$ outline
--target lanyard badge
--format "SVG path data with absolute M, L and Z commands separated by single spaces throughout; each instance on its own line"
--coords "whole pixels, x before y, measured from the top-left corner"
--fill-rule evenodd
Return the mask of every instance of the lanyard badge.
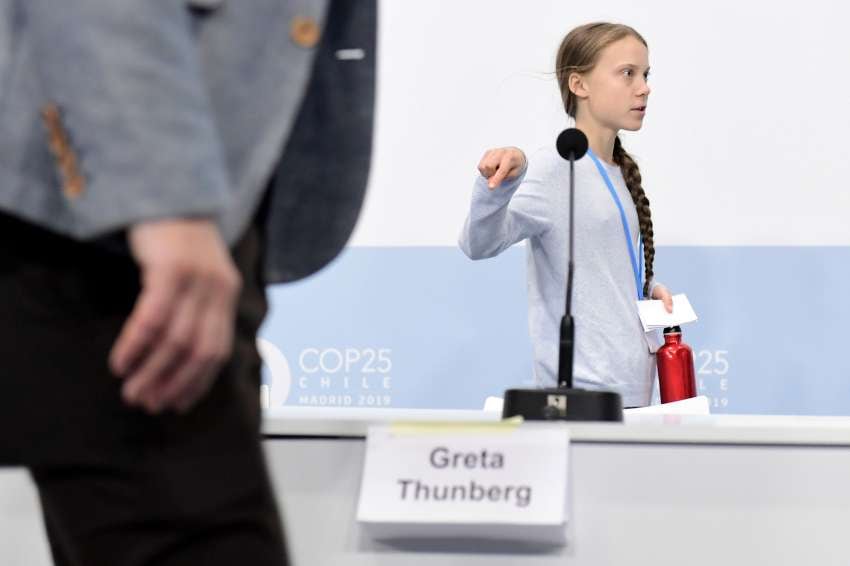
M 643 299 L 643 296 L 641 283 L 642 279 L 643 263 L 638 260 L 631 237 L 627 218 L 621 201 L 606 170 L 598 158 L 591 149 L 588 148 L 587 154 L 591 157 L 604 181 L 614 202 L 618 209 L 620 216 L 627 245 L 634 276 L 638 300 Z M 640 237 L 639 247 L 640 257 L 643 258 L 643 241 Z

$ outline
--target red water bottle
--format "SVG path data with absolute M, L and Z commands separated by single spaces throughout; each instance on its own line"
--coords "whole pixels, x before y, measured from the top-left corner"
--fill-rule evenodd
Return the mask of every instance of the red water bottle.
M 682 335 L 680 326 L 673 326 L 664 329 L 665 344 L 657 352 L 658 372 L 661 403 L 667 403 L 682 400 L 696 396 L 696 384 L 692 349 L 681 340 Z

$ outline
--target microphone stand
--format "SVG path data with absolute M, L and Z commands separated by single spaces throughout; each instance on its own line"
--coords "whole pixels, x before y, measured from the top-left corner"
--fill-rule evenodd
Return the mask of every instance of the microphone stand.
M 567 285 L 565 309 L 565 313 L 561 320 L 558 375 L 558 388 L 569 389 L 573 387 L 574 327 L 574 321 L 572 315 L 572 301 L 574 264 L 573 260 L 574 256 L 574 177 L 575 151 L 569 152 L 570 175 L 569 213 L 569 228 L 567 274 Z

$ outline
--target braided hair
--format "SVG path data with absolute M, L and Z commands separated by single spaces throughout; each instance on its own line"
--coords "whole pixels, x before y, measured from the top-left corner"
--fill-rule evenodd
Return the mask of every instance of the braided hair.
M 643 289 L 644 298 L 649 295 L 649 284 L 653 277 L 653 265 L 655 253 L 654 244 L 654 234 L 649 201 L 641 184 L 642 178 L 637 164 L 631 156 L 625 151 L 618 135 L 615 139 L 613 157 L 614 161 L 620 168 L 637 212 L 640 233 L 644 246 L 645 278 Z

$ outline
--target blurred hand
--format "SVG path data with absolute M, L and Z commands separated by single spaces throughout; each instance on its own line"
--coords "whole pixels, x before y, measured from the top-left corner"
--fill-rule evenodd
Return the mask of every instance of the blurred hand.
M 493 149 L 486 151 L 479 164 L 478 169 L 481 175 L 488 180 L 488 187 L 492 190 L 499 186 L 506 179 L 512 179 L 517 177 L 525 168 L 527 161 L 524 153 L 519 149 L 515 147 L 506 147 Z
M 141 270 L 142 289 L 134 307 L 111 351 L 109 361 L 112 371 L 124 381 L 122 396 L 128 404 L 142 407 L 153 415 L 169 408 L 184 413 L 206 393 L 232 349 L 236 305 L 242 281 L 214 222 L 206 219 L 170 219 L 140 223 L 131 227 L 128 234 L 131 251 Z
M 666 309 L 668 313 L 673 313 L 673 303 L 672 296 L 670 292 L 665 286 L 661 285 L 657 285 L 653 288 L 651 299 L 662 300 Z

